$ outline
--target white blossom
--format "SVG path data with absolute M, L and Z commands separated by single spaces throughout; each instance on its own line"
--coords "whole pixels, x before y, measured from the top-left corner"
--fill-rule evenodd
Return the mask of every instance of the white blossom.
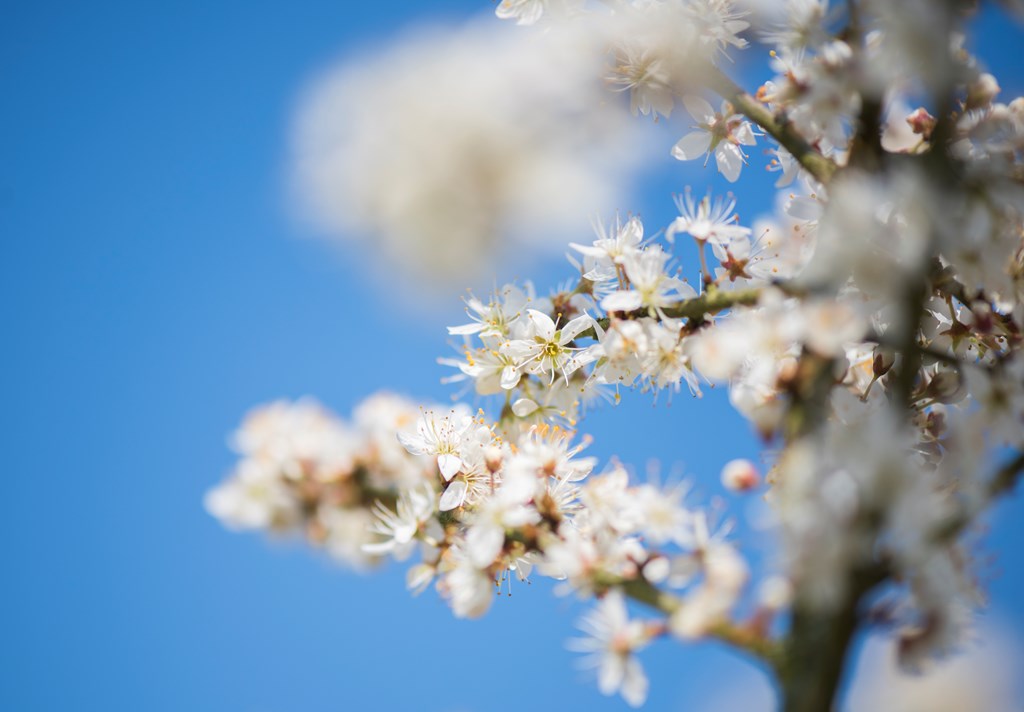
M 648 680 L 633 653 L 647 645 L 648 639 L 644 623 L 629 619 L 624 600 L 617 591 L 608 594 L 592 612 L 582 619 L 579 626 L 589 637 L 571 640 L 571 646 L 575 651 L 588 653 L 587 665 L 597 668 L 599 690 L 606 695 L 618 693 L 633 707 L 641 706 L 647 697 Z
M 746 145 L 751 146 L 756 143 L 751 125 L 741 115 L 732 113 L 732 106 L 727 102 L 723 102 L 720 112 L 716 113 L 705 99 L 692 95 L 683 97 L 683 104 L 696 123 L 696 130 L 683 137 L 672 149 L 672 155 L 679 160 L 687 161 L 714 154 L 718 170 L 730 182 L 736 182 L 747 157 L 740 146 Z

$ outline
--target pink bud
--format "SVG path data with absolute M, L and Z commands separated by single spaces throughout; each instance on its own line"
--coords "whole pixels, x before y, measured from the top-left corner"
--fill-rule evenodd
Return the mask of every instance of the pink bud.
M 907 116 L 906 120 L 914 133 L 929 138 L 936 124 L 936 120 L 924 107 L 920 107 Z
M 722 470 L 721 479 L 724 486 L 728 489 L 734 491 L 748 491 L 760 485 L 760 476 L 757 469 L 751 461 L 744 459 L 736 459 L 727 463 Z

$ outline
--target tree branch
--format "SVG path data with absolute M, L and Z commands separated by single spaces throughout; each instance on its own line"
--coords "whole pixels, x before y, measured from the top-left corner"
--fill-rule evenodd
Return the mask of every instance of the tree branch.
M 682 301 L 675 305 L 661 310 L 666 317 L 677 319 L 698 319 L 709 314 L 714 314 L 738 306 L 752 306 L 756 304 L 762 292 L 762 288 L 750 288 L 748 289 L 728 291 L 717 289 L 709 289 L 699 296 L 692 299 Z M 617 318 L 622 320 L 639 319 L 651 315 L 647 309 L 639 309 L 629 312 L 616 312 Z M 597 320 L 598 325 L 603 329 L 608 329 L 613 320 L 608 317 Z M 580 337 L 594 337 L 593 329 L 581 332 Z
M 781 650 L 779 643 L 748 627 L 739 626 L 727 620 L 723 620 L 711 626 L 707 633 L 707 637 L 723 642 L 749 655 L 774 670 L 779 670 L 782 663 Z M 600 584 L 609 588 L 616 587 L 622 590 L 624 594 L 636 601 L 670 616 L 683 605 L 683 601 L 676 596 L 657 588 L 644 578 L 624 579 L 617 577 L 606 576 L 599 580 Z
M 779 119 L 763 104 L 744 90 L 720 70 L 711 66 L 708 70 L 710 87 L 729 102 L 733 104 L 734 108 L 746 116 L 770 135 L 792 155 L 808 173 L 821 183 L 827 183 L 838 168 L 833 161 L 823 155 L 808 143 L 804 137 L 797 132 L 789 122 Z
M 879 565 L 857 568 L 850 573 L 844 595 L 832 608 L 824 608 L 798 601 L 793 610 L 791 631 L 786 641 L 784 663 L 780 677 L 783 695 L 783 712 L 828 712 L 832 710 L 836 693 L 840 685 L 851 643 L 860 625 L 860 607 L 863 597 L 873 588 L 884 580 L 887 572 Z

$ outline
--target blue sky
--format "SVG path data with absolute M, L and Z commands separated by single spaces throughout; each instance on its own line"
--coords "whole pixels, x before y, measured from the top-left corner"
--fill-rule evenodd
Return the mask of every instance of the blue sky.
M 382 386 L 422 398 L 446 398 L 435 356 L 447 354 L 444 325 L 459 322 L 461 284 L 428 310 L 409 311 L 369 277 L 362 252 L 307 239 L 286 201 L 287 134 L 294 101 L 311 76 L 340 55 L 381 42 L 418 17 L 460 18 L 493 8 L 489 2 L 335 2 L 32 3 L 8 10 L 0 32 L 0 215 L 4 385 L 7 507 L 0 523 L 4 542 L 0 708 L 14 710 L 198 710 L 298 712 L 351 709 L 510 710 L 525 706 L 622 709 L 621 700 L 602 698 L 563 645 L 581 608 L 541 583 L 519 588 L 480 622 L 456 621 L 432 591 L 412 599 L 398 567 L 367 577 L 347 573 L 296 544 L 228 534 L 202 510 L 201 497 L 232 465 L 225 438 L 249 407 L 264 400 L 312 394 L 341 413 Z M 705 498 L 720 495 L 716 475 L 726 458 L 757 453 L 748 429 L 717 393 L 696 407 L 687 396 L 655 408 L 646 396 L 593 418 L 594 455 L 619 455 L 642 470 L 648 457 L 684 468 Z M 682 709 L 746 665 L 711 646 L 687 649 L 659 643 L 643 658 L 653 683 L 649 710 Z M 994 614 L 1014 631 L 1024 631 L 1024 582 L 1015 545 L 1024 533 L 1015 500 L 994 523 L 989 546 L 1001 556 L 989 570 Z M 1022 93 L 1021 29 L 990 13 L 982 22 L 993 38 L 981 51 L 1011 97 Z M 656 228 L 672 217 L 670 194 L 690 182 L 701 192 L 708 175 L 666 159 L 645 183 L 645 198 L 634 205 Z M 555 283 L 563 269 L 537 264 L 538 284 Z M 764 210 L 767 199 L 754 196 L 742 211 Z

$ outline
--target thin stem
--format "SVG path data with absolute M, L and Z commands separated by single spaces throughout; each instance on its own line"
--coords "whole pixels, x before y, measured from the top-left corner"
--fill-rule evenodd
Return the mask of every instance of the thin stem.
M 705 252 L 705 248 L 706 242 L 703 240 L 697 240 L 699 258 L 702 275 L 702 280 L 705 288 L 713 282 L 713 279 L 709 270 Z

